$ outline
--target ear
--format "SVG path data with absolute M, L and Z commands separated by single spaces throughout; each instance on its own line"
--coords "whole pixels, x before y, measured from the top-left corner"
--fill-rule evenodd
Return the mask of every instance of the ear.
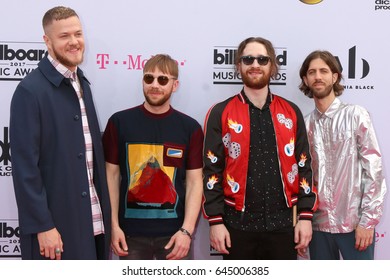
M 303 76 L 303 81 L 306 86 L 308 86 L 307 77 L 305 76 Z
M 241 62 L 239 62 L 236 66 L 236 72 L 240 74 L 241 74 Z
M 179 85 L 179 80 L 177 79 L 175 80 L 174 80 L 172 88 L 172 92 L 174 92 L 178 89 Z
M 51 46 L 50 38 L 45 34 L 44 33 L 43 38 L 45 43 L 48 48 L 50 47 L 48 46 Z
M 333 84 L 337 81 L 338 77 L 338 73 L 333 73 L 332 76 L 332 80 Z

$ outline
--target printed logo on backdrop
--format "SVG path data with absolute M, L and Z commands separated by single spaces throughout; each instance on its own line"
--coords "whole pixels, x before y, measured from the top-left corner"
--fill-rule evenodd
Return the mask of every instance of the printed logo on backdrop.
M 375 11 L 381 10 L 385 10 L 390 11 L 390 0 L 371 0 L 374 1 L 375 9 Z
M 3 177 L 7 177 L 12 176 L 12 170 L 11 161 L 10 148 L 9 133 L 9 129 L 8 127 L 4 127 L 2 137 L 0 132 L 0 178 Z
M 17 219 L 0 219 L 0 258 L 20 258 L 21 256 L 19 227 Z
M 354 46 L 348 50 L 345 55 L 335 56 L 341 66 L 342 71 L 344 79 L 344 89 L 363 90 L 374 90 L 374 85 L 365 82 L 365 78 L 369 76 L 370 70 L 370 65 L 368 61 L 364 58 L 357 54 L 359 49 L 355 46 Z M 344 64 L 340 61 L 348 62 Z
M 44 56 L 46 52 L 46 48 L 44 43 L 34 42 L 0 42 L 0 81 L 19 81 L 23 79 L 26 75 L 36 68 L 38 63 Z
M 235 68 L 235 60 L 237 52 L 237 47 L 223 46 L 215 46 L 213 52 L 213 84 L 219 85 L 223 85 L 242 84 L 241 76 L 237 72 Z M 276 60 L 279 66 L 279 71 L 275 78 L 270 80 L 270 85 L 280 85 L 285 86 L 287 79 L 287 49 L 285 48 L 275 47 L 276 56 Z
M 299 0 L 302 2 L 306 4 L 312 5 L 317 4 L 323 1 L 324 0 Z
M 102 53 L 97 53 L 96 56 L 96 63 L 100 70 L 105 70 L 110 69 L 116 67 L 122 68 L 126 70 L 143 70 L 145 64 L 152 56 L 147 57 L 143 55 L 139 54 L 130 54 L 119 59 L 118 57 L 112 54 Z M 186 60 L 176 60 L 179 67 L 186 65 Z
M 379 232 L 375 231 L 375 235 L 374 238 L 376 243 L 378 243 L 377 245 L 379 245 L 379 243 L 382 240 L 387 237 L 386 232 Z

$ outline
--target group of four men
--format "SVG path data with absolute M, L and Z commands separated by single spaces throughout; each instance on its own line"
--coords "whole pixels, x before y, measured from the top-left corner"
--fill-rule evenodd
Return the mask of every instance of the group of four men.
M 143 70 L 144 104 L 115 113 L 109 119 L 102 139 L 88 81 L 79 67 L 83 60 L 84 38 L 79 17 L 72 8 L 54 7 L 43 16 L 44 39 L 49 53 L 18 86 L 11 101 L 10 129 L 14 185 L 19 216 L 22 259 L 108 259 L 112 251 L 122 259 L 192 259 L 191 245 L 201 205 L 210 226 L 210 244 L 227 259 L 297 259 L 297 255 L 305 256 L 309 246 L 311 259 L 338 259 L 341 254 L 344 259 L 374 259 L 374 230 L 381 216 L 386 188 L 381 165 L 381 156 L 369 114 L 360 106 L 343 104 L 338 97 L 343 91 L 341 69 L 333 55 L 326 51 L 314 51 L 304 61 L 300 71 L 301 83 L 300 90 L 315 101 L 315 110 L 304 119 L 300 110 L 295 104 L 271 92 L 269 82 L 279 71 L 272 42 L 260 37 L 247 38 L 238 47 L 235 65 L 244 85 L 239 93 L 213 106 L 207 114 L 203 129 L 194 119 L 172 108 L 171 96 L 179 86 L 177 62 L 168 55 L 158 54 L 149 59 Z

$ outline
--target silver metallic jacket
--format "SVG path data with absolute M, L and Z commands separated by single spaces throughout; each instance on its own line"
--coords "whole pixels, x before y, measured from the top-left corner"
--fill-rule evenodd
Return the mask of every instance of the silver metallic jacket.
M 337 97 L 327 111 L 323 114 L 316 109 L 305 118 L 312 159 L 313 183 L 317 185 L 318 191 L 319 206 L 313 217 L 313 230 L 335 233 L 345 233 L 353 231 L 359 225 L 364 228 L 374 228 L 379 222 L 383 209 L 383 202 L 386 191 L 386 185 L 382 170 L 381 155 L 373 126 L 368 112 L 361 106 L 344 104 Z

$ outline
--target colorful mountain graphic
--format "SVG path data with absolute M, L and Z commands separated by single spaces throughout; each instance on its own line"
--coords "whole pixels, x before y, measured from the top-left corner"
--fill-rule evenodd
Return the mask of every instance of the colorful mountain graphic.
M 162 170 L 158 161 L 153 155 L 146 163 L 141 166 L 140 170 L 135 173 L 141 172 L 141 175 L 135 183 L 133 187 L 128 191 L 127 201 L 129 203 L 161 205 L 168 204 L 175 205 L 177 195 L 173 184 L 169 176 Z

